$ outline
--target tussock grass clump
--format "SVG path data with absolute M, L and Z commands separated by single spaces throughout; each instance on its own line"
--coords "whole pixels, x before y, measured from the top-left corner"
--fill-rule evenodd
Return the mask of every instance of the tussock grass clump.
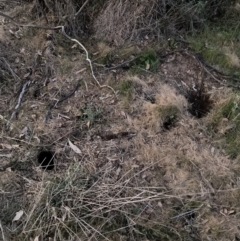
M 71 0 L 67 1 L 63 0 L 54 1 L 50 0 L 45 0 L 41 1 L 36 1 L 35 5 L 32 10 L 33 16 L 42 17 L 48 22 L 54 21 L 55 23 L 57 22 L 66 26 L 66 31 L 68 35 L 81 37 L 85 37 L 92 33 L 92 28 L 93 20 L 102 8 L 107 1 L 108 0 L 90 1 L 85 5 L 86 0 Z
M 135 39 L 142 39 L 147 35 L 160 39 L 167 36 L 175 35 L 181 32 L 191 32 L 196 29 L 199 29 L 208 20 L 214 20 L 225 15 L 226 10 L 236 2 L 235 0 L 230 1 L 224 0 L 218 1 L 214 0 L 208 1 L 190 1 L 186 0 L 177 2 L 172 0 L 162 1 L 150 0 L 152 1 L 138 1 L 127 0 L 120 2 L 107 1 L 100 13 L 94 22 L 94 31 L 96 38 L 111 42 L 117 45 L 120 45 L 127 41 Z
M 56 20 L 68 26 L 66 30 L 69 35 L 81 37 L 93 34 L 98 39 L 112 43 L 116 45 L 121 45 L 128 41 L 135 40 L 141 40 L 148 36 L 160 39 L 184 32 L 190 32 L 203 26 L 207 20 L 213 21 L 225 15 L 226 12 L 237 0 L 226 0 L 194 1 L 184 0 L 180 1 L 168 0 L 153 0 L 135 1 L 131 0 L 117 1 L 106 0 L 96 1 L 90 1 L 85 5 L 85 0 L 78 1 L 74 0 L 66 1 L 61 0 L 57 1 L 45 0 L 43 1 L 36 1 L 36 6 L 34 10 L 35 15 L 43 16 L 47 21 Z M 84 5 L 84 10 L 80 9 Z M 78 15 L 79 9 L 81 11 Z
M 131 238 L 131 240 L 141 240 L 146 237 L 153 238 L 169 237 L 165 240 L 170 240 L 170 237 L 177 237 L 178 235 L 164 224 L 164 226 L 159 222 L 154 224 L 147 222 L 148 216 L 145 211 L 148 207 L 149 203 L 156 204 L 158 200 L 165 198 L 161 188 L 140 186 L 135 183 L 135 177 L 139 173 L 132 173 L 124 179 L 114 180 L 112 171 L 107 168 L 95 175 L 89 175 L 83 172 L 78 164 L 71 167 L 60 177 L 55 177 L 46 181 L 34 188 L 35 192 L 35 197 L 30 204 L 26 213 L 26 217 L 22 227 L 22 234 L 18 236 L 18 240 L 29 240 L 36 237 L 43 240 L 50 238 L 54 240 L 120 240 L 122 236 Z

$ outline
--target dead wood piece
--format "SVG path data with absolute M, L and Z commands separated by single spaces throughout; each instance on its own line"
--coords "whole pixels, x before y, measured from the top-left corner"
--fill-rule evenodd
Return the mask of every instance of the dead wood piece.
M 18 108 L 19 109 L 22 99 L 27 87 L 31 82 L 30 80 L 28 81 L 24 84 L 21 92 L 19 96 L 17 105 L 16 105 L 12 114 L 9 120 L 6 125 L 7 129 L 8 130 L 10 126 L 12 120 L 15 116 L 17 112 Z
M 13 70 L 10 65 L 3 56 L 2 58 L 1 56 L 1 58 L 4 62 L 7 67 L 16 81 L 20 81 L 20 78 L 18 76 Z

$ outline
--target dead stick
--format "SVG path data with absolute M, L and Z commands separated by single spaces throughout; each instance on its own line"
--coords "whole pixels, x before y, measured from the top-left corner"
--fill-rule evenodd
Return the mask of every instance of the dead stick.
M 8 15 L 1 12 L 0 11 L 0 15 L 6 18 L 7 18 L 13 22 L 13 24 L 14 24 L 20 27 L 25 27 L 38 28 L 52 30 L 57 30 L 62 28 L 62 26 L 58 26 L 54 27 L 48 26 L 35 25 L 31 25 L 19 23 L 13 19 L 13 18 Z
M 3 241 L 6 241 L 5 234 L 4 236 L 4 231 L 0 220 L 0 228 L 2 235 L 2 237 Z
M 78 14 L 79 16 L 79 14 L 83 9 L 89 1 L 90 0 L 86 0 L 78 11 L 75 15 L 75 18 Z
M 27 81 L 29 82 L 26 82 L 23 86 L 22 90 L 19 96 L 17 105 L 16 105 L 12 114 L 9 120 L 6 125 L 7 127 L 8 130 L 11 123 L 12 120 L 16 114 L 17 111 L 20 105 L 24 94 L 27 86 L 29 85 L 31 81 Z
M 10 65 L 3 56 L 2 58 L 1 56 L 1 58 L 4 62 L 13 76 L 16 81 L 20 81 L 20 79 L 12 69 Z

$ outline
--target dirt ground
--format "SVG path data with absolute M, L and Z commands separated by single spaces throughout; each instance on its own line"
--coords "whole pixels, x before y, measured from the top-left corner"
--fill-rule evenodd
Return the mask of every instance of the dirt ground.
M 168 229 L 169 233 L 163 240 L 171 240 L 170 234 L 176 240 L 240 240 L 239 211 L 239 164 L 234 160 L 230 159 L 224 151 L 218 147 L 207 128 L 211 113 L 200 119 L 193 116 L 189 111 L 189 106 L 186 96 L 187 90 L 192 89 L 204 78 L 207 90 L 214 103 L 213 109 L 221 101 L 227 98 L 231 90 L 220 85 L 203 70 L 197 61 L 189 55 L 179 52 L 172 53 L 159 63 L 157 71 L 151 72 L 146 70 L 137 73 L 119 67 L 108 71 L 97 61 L 113 51 L 114 47 L 101 42 L 85 43 L 93 61 L 96 77 L 100 84 L 111 86 L 117 93 L 108 88 L 99 88 L 91 73 L 84 51 L 77 45 L 64 37 L 61 33 L 40 29 L 18 28 L 0 16 L 0 33 L 1 63 L 7 74 L 10 69 L 16 74 L 15 78 L 9 74 L 1 77 L 0 98 L 0 121 L 1 125 L 0 150 L 0 224 L 2 240 L 18 240 L 19 233 L 31 231 L 25 226 L 26 218 L 30 216 L 29 208 L 33 207 L 39 185 L 52 178 L 60 178 L 68 172 L 70 167 L 74 165 L 80 166 L 80 171 L 90 175 L 99 175 L 104 172 L 104 182 L 113 184 L 129 178 L 128 184 L 133 188 L 142 187 L 159 188 L 164 195 L 156 200 L 141 203 L 144 207 L 141 214 L 145 221 L 157 223 Z M 51 150 L 54 154 L 54 170 L 44 171 L 38 162 L 38 153 L 43 150 Z M 118 49 L 119 60 L 127 50 L 129 56 L 146 48 L 147 39 L 144 45 L 128 46 Z M 9 121 L 25 84 L 30 81 L 23 94 L 20 105 L 13 118 Z M 132 240 L 124 232 L 103 240 Z M 143 236 L 138 240 L 161 240 L 157 237 L 141 230 Z M 174 107 L 174 122 L 169 121 L 172 115 L 162 113 Z M 20 209 L 24 211 L 23 217 L 13 221 Z M 123 91 L 123 83 L 132 83 L 129 88 Z M 58 240 L 52 236 L 41 240 Z M 8 67 L 3 58 L 8 62 Z

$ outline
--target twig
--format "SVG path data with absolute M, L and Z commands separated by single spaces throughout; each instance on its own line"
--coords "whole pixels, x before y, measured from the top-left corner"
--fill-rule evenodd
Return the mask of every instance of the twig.
M 78 40 L 74 39 L 67 35 L 65 31 L 64 26 L 62 26 L 62 33 L 70 40 L 77 43 L 84 51 L 86 55 L 86 59 L 89 63 L 90 68 L 92 76 L 99 87 L 100 88 L 108 88 L 113 91 L 113 94 L 114 92 L 115 96 L 117 96 L 116 92 L 114 90 L 111 86 L 107 85 L 101 85 L 97 79 L 94 73 L 92 63 L 90 59 L 89 58 L 89 54 L 87 50 Z
M 3 229 L 1 222 L 0 220 L 0 227 L 2 235 L 2 237 L 3 241 L 6 241 Z
M 1 58 L 4 62 L 13 76 L 16 81 L 20 81 L 20 79 L 15 73 L 12 69 L 10 65 L 3 56 L 2 58 L 1 56 Z
M 49 26 L 33 25 L 28 25 L 16 22 L 13 18 L 8 15 L 4 14 L 5 13 L 0 12 L 0 15 L 6 18 L 7 18 L 13 22 L 13 24 L 14 24 L 20 27 L 25 27 L 38 28 L 52 30 L 57 30 L 62 28 L 62 26 L 58 26 L 54 27 Z
M 131 63 L 132 62 L 138 58 L 139 57 L 134 57 L 133 59 L 125 61 L 117 65 L 112 67 L 106 68 L 104 70 L 96 72 L 99 73 L 100 73 L 104 71 L 108 71 L 120 68 L 127 64 Z
M 44 145 L 40 145 L 39 143 L 39 145 L 32 142 L 28 142 L 21 139 L 11 137 L 7 136 L 2 136 L 3 138 L 7 138 L 6 139 L 15 141 L 23 143 L 31 146 L 38 147 L 48 147 L 56 143 L 64 138 L 73 132 L 72 130 L 68 132 L 56 140 L 53 141 L 50 145 L 48 144 Z M 1 169 L 2 171 L 2 168 Z
M 24 94 L 27 86 L 29 85 L 31 81 L 27 81 L 23 86 L 22 90 L 19 96 L 17 105 L 16 105 L 12 114 L 9 120 L 6 125 L 7 127 L 8 130 L 11 123 L 12 120 L 16 114 L 17 111 L 20 105 Z
M 198 211 L 199 209 L 200 211 L 200 209 L 203 205 L 203 204 L 199 207 L 194 209 L 180 214 L 170 218 L 170 219 L 174 219 L 186 216 L 188 216 Z
M 49 106 L 45 116 L 44 121 L 45 123 L 48 119 L 48 117 L 52 109 L 53 108 L 58 104 L 62 103 L 62 102 L 70 97 L 76 92 L 80 85 L 80 81 L 82 80 L 79 80 L 76 86 L 73 91 L 72 91 L 66 96 L 56 102 L 56 103 Z
M 88 91 L 88 86 L 85 80 L 84 82 L 86 89 L 87 93 Z
M 78 11 L 75 15 L 75 18 L 78 14 L 79 16 L 79 14 L 83 9 L 89 1 L 90 0 L 86 0 Z
M 190 56 L 196 60 L 201 66 L 205 71 L 206 72 L 216 81 L 221 84 L 222 84 L 222 81 L 216 78 L 204 65 L 195 55 L 191 53 L 191 55 L 189 52 L 185 52 L 185 55 L 186 53 L 189 57 Z

